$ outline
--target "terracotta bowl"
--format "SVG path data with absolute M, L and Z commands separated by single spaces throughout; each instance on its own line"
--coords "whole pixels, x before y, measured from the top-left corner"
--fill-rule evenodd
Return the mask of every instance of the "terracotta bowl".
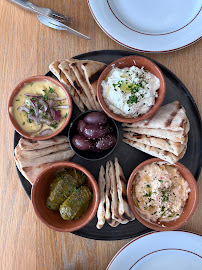
M 70 162 L 58 162 L 48 166 L 47 168 L 42 171 L 35 181 L 32 188 L 31 194 L 31 198 L 34 209 L 36 214 L 41 221 L 50 228 L 57 231 L 66 232 L 70 232 L 75 231 L 83 227 L 91 221 L 95 215 L 98 207 L 99 201 L 99 190 L 96 181 L 89 171 L 88 171 L 83 167 L 77 164 Z M 87 210 L 83 216 L 76 220 L 68 221 L 62 219 L 58 211 L 54 211 L 47 208 L 46 203 L 47 198 L 49 194 L 50 189 L 50 185 L 53 179 L 53 175 L 59 170 L 64 168 L 74 168 L 79 170 L 87 176 L 88 182 L 87 184 L 93 193 L 93 198 Z
M 97 97 L 100 104 L 100 105 L 105 112 L 107 114 L 112 118 L 120 122 L 131 123 L 133 123 L 141 121 L 146 119 L 152 116 L 158 110 L 162 103 L 164 99 L 166 91 L 166 85 L 163 73 L 160 69 L 155 63 L 148 59 L 144 57 L 138 56 L 128 56 L 116 60 L 106 67 L 100 76 L 98 80 L 97 89 Z M 160 87 L 158 90 L 158 99 L 157 97 L 155 103 L 148 112 L 143 115 L 140 116 L 135 118 L 128 118 L 118 114 L 116 114 L 111 110 L 109 108 L 104 99 L 102 94 L 103 90 L 102 86 L 101 85 L 102 81 L 106 78 L 110 71 L 115 67 L 122 68 L 126 67 L 130 67 L 134 65 L 134 60 L 135 62 L 137 67 L 140 68 L 143 66 L 147 70 L 156 76 L 160 81 Z
M 37 75 L 39 76 L 33 76 L 26 79 L 21 82 L 16 86 L 11 95 L 8 104 L 8 111 L 9 117 L 16 131 L 24 137 L 28 139 L 41 140 L 45 140 L 53 137 L 60 133 L 66 126 L 70 120 L 72 112 L 72 103 L 71 98 L 69 94 L 63 85 L 58 81 L 57 80 L 47 76 Z M 63 125 L 57 130 L 51 134 L 50 135 L 42 136 L 31 137 L 31 135 L 23 130 L 17 122 L 14 116 L 9 112 L 9 109 L 12 105 L 13 107 L 13 100 L 15 97 L 21 90 L 26 84 L 37 81 L 42 81 L 44 80 L 49 81 L 53 83 L 59 87 L 64 91 L 64 93 L 66 96 L 69 107 L 69 109 L 67 117 Z
M 149 228 L 153 229 L 157 231 L 167 231 L 174 230 L 181 227 L 182 226 L 190 219 L 194 212 L 196 208 L 198 201 L 198 191 L 197 184 L 195 179 L 191 173 L 185 166 L 178 162 L 175 165 L 183 177 L 188 183 L 191 190 L 190 192 L 183 211 L 180 217 L 177 219 L 173 221 L 167 222 L 160 222 L 160 224 L 156 222 L 152 222 L 152 223 L 146 220 L 140 215 L 139 211 L 135 208 L 132 197 L 132 185 L 134 181 L 134 178 L 137 172 L 144 166 L 155 162 L 162 161 L 161 159 L 157 158 L 153 158 L 145 161 L 140 164 L 135 168 L 130 176 L 127 186 L 127 196 L 129 205 L 131 210 L 137 219 L 143 224 Z

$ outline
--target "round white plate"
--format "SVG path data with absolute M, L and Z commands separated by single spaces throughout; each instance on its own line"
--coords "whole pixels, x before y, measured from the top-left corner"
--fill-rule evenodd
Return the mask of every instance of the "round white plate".
M 202 35 L 202 0 L 196 0 L 138 0 L 88 0 L 89 7 L 94 18 L 100 27 L 107 35 L 118 43 L 130 49 L 147 52 L 166 52 L 184 48 L 200 39 Z
M 202 270 L 202 236 L 193 233 L 181 231 L 169 231 L 167 232 L 153 232 L 146 234 L 134 239 L 127 244 L 121 249 L 117 253 L 109 264 L 107 268 L 109 270 L 177 270 Z

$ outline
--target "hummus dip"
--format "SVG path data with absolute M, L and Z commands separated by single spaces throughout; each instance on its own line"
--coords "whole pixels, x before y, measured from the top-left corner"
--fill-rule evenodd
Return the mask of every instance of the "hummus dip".
M 135 66 L 130 67 L 126 67 L 122 69 L 118 68 L 113 68 L 105 80 L 102 81 L 103 93 L 102 93 L 105 101 L 108 106 L 114 113 L 122 115 L 126 117 L 137 117 L 144 114 L 149 111 L 151 107 L 155 104 L 155 100 L 158 96 L 158 90 L 160 86 L 160 80 L 154 75 L 146 70 L 142 67 L 141 69 Z
M 136 208 L 145 219 L 151 221 L 155 222 L 170 221 L 179 218 L 183 211 L 184 206 L 188 197 L 190 190 L 189 186 L 187 182 L 182 176 L 179 171 L 174 165 L 171 165 L 161 162 L 146 165 L 138 171 L 134 179 L 132 190 L 132 195 L 134 203 Z
M 59 87 L 51 82 L 47 80 L 37 81 L 25 85 L 20 91 L 13 99 L 13 106 L 9 108 L 9 112 L 13 115 L 20 126 L 25 132 L 29 133 L 31 137 L 42 136 L 48 135 L 54 132 L 62 126 L 68 114 L 68 106 L 66 97 L 62 88 Z

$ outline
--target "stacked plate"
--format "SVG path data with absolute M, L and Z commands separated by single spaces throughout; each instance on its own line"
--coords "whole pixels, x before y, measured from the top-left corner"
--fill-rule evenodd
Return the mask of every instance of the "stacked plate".
M 106 0 L 102 1 L 92 0 L 88 0 L 89 7 L 94 18 L 102 30 L 111 38 L 118 43 L 130 49 L 147 52 L 165 52 L 178 50 L 190 45 L 200 39 L 202 35 L 202 23 L 201 0 L 196 0 L 191 1 L 187 0 L 176 0 L 164 1 L 158 0 L 152 1 L 144 0 L 140 1 L 130 0 L 126 1 L 122 0 Z

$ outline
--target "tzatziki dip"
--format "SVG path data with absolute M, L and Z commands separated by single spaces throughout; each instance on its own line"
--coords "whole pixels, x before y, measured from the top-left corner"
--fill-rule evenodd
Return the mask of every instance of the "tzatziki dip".
M 132 194 L 134 203 L 136 208 L 145 219 L 151 221 L 157 222 L 168 221 L 174 220 L 180 217 L 189 195 L 190 189 L 188 182 L 184 179 L 179 171 L 176 166 L 167 163 L 161 162 L 156 163 L 148 164 L 138 171 L 134 179 L 132 190 Z
M 140 68 L 134 66 L 130 67 L 126 67 L 122 69 L 116 67 L 112 69 L 106 79 L 102 81 L 103 93 L 102 93 L 105 101 L 108 106 L 114 113 L 122 115 L 126 117 L 133 117 L 135 118 L 144 114 L 149 111 L 151 107 L 155 104 L 155 100 L 158 96 L 158 90 L 160 86 L 160 80 L 154 75 L 148 71 L 143 68 L 145 67 Z

